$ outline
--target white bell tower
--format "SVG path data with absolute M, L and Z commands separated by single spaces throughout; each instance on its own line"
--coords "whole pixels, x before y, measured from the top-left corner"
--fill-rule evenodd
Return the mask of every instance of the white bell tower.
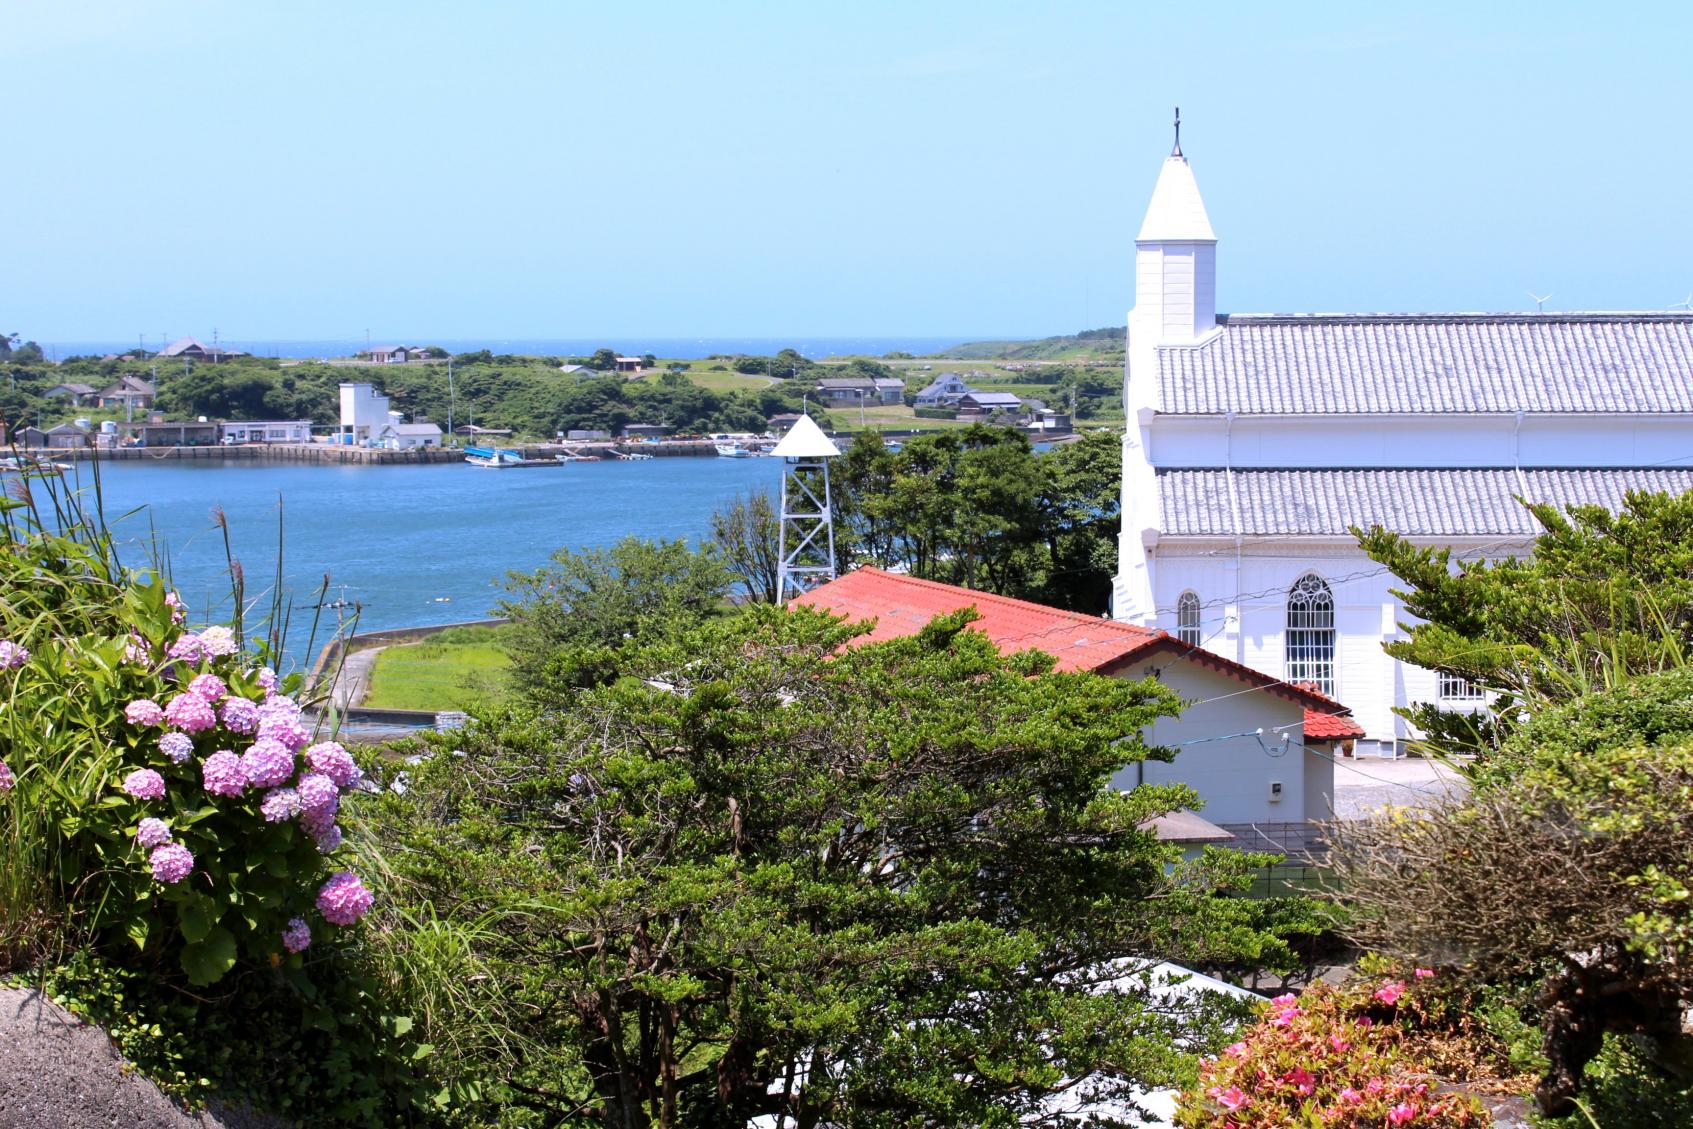
M 791 598 L 803 593 L 819 581 L 837 578 L 830 494 L 828 460 L 839 455 L 839 450 L 808 415 L 802 415 L 770 453 L 786 460 L 780 498 L 779 535 L 778 601 L 784 604 Z
M 1161 169 L 1135 243 L 1135 307 L 1128 313 L 1124 392 L 1126 418 L 1123 445 L 1122 517 L 1118 572 L 1114 582 L 1112 615 L 1117 619 L 1151 626 L 1156 620 L 1150 543 L 1155 543 L 1159 519 L 1156 478 L 1149 447 L 1152 416 L 1160 409 L 1157 373 L 1159 347 L 1203 344 L 1217 333 L 1215 256 L 1217 241 L 1193 173 L 1181 150 L 1179 108 L 1175 117 L 1175 144 Z

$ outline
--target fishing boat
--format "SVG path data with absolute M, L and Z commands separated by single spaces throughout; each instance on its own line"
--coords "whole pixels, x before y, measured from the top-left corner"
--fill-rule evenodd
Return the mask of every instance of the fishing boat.
M 757 452 L 732 442 L 716 443 L 715 449 L 718 456 L 728 458 L 747 458 L 756 457 Z
M 466 462 L 474 466 L 498 469 L 510 469 L 561 465 L 554 459 L 526 459 L 519 451 L 500 448 L 478 448 L 466 447 Z
M 576 453 L 562 453 L 554 456 L 557 461 L 561 463 L 574 462 L 595 462 L 602 461 L 601 456 Z
M 632 453 L 617 452 L 618 459 L 622 461 L 647 461 L 653 459 L 655 456 L 643 453 Z

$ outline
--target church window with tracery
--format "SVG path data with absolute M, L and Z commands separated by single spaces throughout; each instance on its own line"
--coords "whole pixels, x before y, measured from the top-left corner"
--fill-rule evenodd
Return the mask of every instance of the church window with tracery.
M 1323 693 L 1333 695 L 1336 638 L 1333 596 L 1327 584 L 1314 574 L 1307 574 L 1294 584 L 1289 593 L 1287 607 L 1286 678 L 1289 683 L 1312 683 Z
M 1184 644 L 1197 647 L 1201 642 L 1200 615 L 1200 603 L 1196 593 L 1187 590 L 1178 598 L 1177 609 L 1177 638 Z

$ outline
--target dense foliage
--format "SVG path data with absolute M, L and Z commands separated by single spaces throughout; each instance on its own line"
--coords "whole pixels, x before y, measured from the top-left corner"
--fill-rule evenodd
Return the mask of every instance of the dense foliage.
M 838 564 L 843 570 L 859 564 L 908 567 L 913 575 L 1091 613 L 1107 610 L 1116 561 L 1121 481 L 1119 439 L 1112 432 L 1093 432 L 1037 455 L 1024 435 L 1012 429 L 975 425 L 968 428 L 912 438 L 891 452 L 874 433 L 862 433 L 835 463 L 832 471 Z
M 856 632 L 813 612 L 757 608 L 675 638 L 618 652 L 616 680 L 565 695 L 557 711 L 509 714 L 437 742 L 403 796 L 389 797 L 384 833 L 411 893 L 453 919 L 493 922 L 479 949 L 508 1008 L 517 1048 L 481 1060 L 506 1124 L 737 1126 L 773 1114 L 803 1126 L 1036 1125 L 1056 1119 L 1055 1096 L 1080 1086 L 1106 1103 L 1128 1097 L 1133 1084 L 1175 1084 L 1191 1065 L 1180 1047 L 1215 1043 L 1229 1000 L 1194 1000 L 1177 1009 L 1143 974 L 1156 959 L 1291 964 L 1285 937 L 1309 925 L 1289 904 L 1226 896 L 1247 886 L 1258 857 L 1217 851 L 1189 863 L 1139 827 L 1148 817 L 1196 802 L 1183 786 L 1110 791 L 1112 773 L 1147 755 L 1137 732 L 1178 705 L 1162 686 L 1050 671 L 1051 659 L 1032 652 L 1008 658 L 967 626 L 971 612 L 939 619 L 915 637 L 841 651 Z

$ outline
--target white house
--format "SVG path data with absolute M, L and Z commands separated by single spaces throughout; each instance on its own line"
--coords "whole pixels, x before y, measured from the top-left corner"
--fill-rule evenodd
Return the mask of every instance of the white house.
M 1217 315 L 1216 239 L 1191 168 L 1178 149 L 1165 161 L 1136 242 L 1135 306 L 1128 317 L 1123 458 L 1123 518 L 1113 614 L 1122 621 L 1167 629 L 1183 639 L 1289 681 L 1311 683 L 1349 704 L 1368 735 L 1360 750 L 1393 754 L 1413 732 L 1392 708 L 1425 701 L 1476 703 L 1471 687 L 1389 659 L 1381 644 L 1402 637 L 1403 607 L 1388 591 L 1399 582 L 1361 553 L 1348 529 L 1378 525 L 1465 557 L 1492 558 L 1525 552 L 1539 527 L 1514 499 L 1618 507 L 1628 489 L 1687 491 L 1693 483 L 1693 315 L 1677 313 Z
M 312 421 L 308 419 L 301 420 L 227 421 L 219 424 L 219 438 L 222 443 L 231 445 L 260 443 L 279 444 L 301 444 L 310 442 Z
M 391 421 L 390 401 L 388 397 L 377 392 L 373 384 L 362 382 L 344 382 L 339 385 L 340 421 L 337 439 L 340 443 L 361 446 L 368 446 Z
M 1157 719 L 1144 735 L 1148 742 L 1177 750 L 1172 762 L 1148 761 L 1129 767 L 1112 782 L 1122 789 L 1145 783 L 1186 783 L 1205 801 L 1200 816 L 1177 821 L 1165 838 L 1220 839 L 1251 849 L 1304 849 L 1314 834 L 1308 822 L 1332 815 L 1334 755 L 1362 733 L 1340 702 L 1178 640 L 1169 633 L 871 568 L 862 568 L 797 596 L 793 602 L 826 610 L 854 622 L 875 620 L 875 628 L 858 641 L 872 642 L 914 634 L 937 615 L 974 607 L 981 616 L 973 625 L 1006 653 L 1032 648 L 1054 655 L 1058 671 L 1085 670 L 1128 679 L 1154 678 L 1174 690 L 1188 704 L 1178 717 Z M 1207 836 L 1193 825 L 1208 821 L 1229 834 Z
M 944 372 L 916 394 L 914 406 L 928 408 L 951 406 L 964 396 L 975 391 L 955 372 Z
M 381 428 L 373 445 L 396 450 L 408 450 L 440 447 L 443 433 L 438 425 L 428 422 L 411 424 L 391 422 Z
M 369 353 L 369 359 L 372 363 L 383 364 L 397 363 L 403 364 L 415 359 L 422 359 L 423 350 L 408 346 L 381 346 L 370 348 Z

